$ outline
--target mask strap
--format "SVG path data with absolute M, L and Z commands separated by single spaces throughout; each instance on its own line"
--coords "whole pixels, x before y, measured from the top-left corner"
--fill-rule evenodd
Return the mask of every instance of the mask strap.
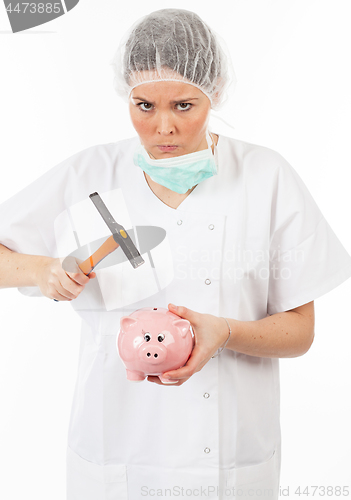
M 206 131 L 206 140 L 208 145 L 208 149 L 211 149 L 211 151 L 213 154 L 215 149 L 215 145 L 214 141 L 211 136 L 208 129 Z M 212 148 L 212 144 L 213 146 L 213 151 Z

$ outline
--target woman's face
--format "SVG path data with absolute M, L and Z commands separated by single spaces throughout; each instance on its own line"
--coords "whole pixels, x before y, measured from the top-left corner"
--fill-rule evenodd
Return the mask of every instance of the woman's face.
M 156 159 L 174 157 L 202 150 L 207 148 L 206 134 L 211 106 L 209 99 L 197 88 L 192 85 L 183 82 L 167 81 L 158 81 L 142 84 L 133 89 L 131 93 L 129 106 L 132 123 L 146 150 Z

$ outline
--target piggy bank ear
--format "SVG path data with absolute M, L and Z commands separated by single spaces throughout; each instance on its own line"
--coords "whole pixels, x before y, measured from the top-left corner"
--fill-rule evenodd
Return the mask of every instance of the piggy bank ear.
M 120 318 L 120 324 L 121 328 L 124 332 L 128 332 L 128 330 L 135 326 L 138 322 L 139 321 L 135 319 L 128 316 L 127 316 Z
M 172 324 L 173 326 L 179 329 L 182 338 L 183 336 L 183 339 L 186 335 L 190 327 L 190 323 L 188 320 L 182 319 L 177 319 L 172 322 Z

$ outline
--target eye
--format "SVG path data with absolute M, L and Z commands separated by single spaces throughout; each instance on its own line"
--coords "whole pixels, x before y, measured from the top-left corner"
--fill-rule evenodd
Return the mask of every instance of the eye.
M 147 333 L 145 333 L 144 338 L 145 341 L 148 342 L 151 340 L 151 336 Z
M 178 103 L 177 106 L 179 110 L 184 111 L 188 111 L 192 106 L 192 104 L 190 103 Z
M 153 105 L 147 102 L 140 102 L 142 103 L 138 103 L 137 105 L 141 110 L 145 112 L 150 111 L 153 107 Z
M 159 342 L 162 342 L 164 340 L 165 336 L 162 332 L 161 334 L 159 334 L 157 338 Z

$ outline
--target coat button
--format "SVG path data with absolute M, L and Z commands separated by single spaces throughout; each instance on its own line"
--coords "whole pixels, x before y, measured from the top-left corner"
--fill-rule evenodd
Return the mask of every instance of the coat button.
M 179 225 L 181 225 L 183 221 L 182 220 L 178 220 L 177 223 Z
M 211 280 L 210 279 L 206 279 L 205 282 L 206 286 L 207 285 L 211 284 Z
M 206 393 L 203 394 L 203 396 L 206 400 L 207 399 L 210 397 L 210 394 L 206 392 Z
M 215 225 L 211 224 L 207 227 L 211 230 L 215 229 L 214 228 L 214 226 Z
M 204 452 L 208 454 L 210 451 L 210 450 L 207 446 L 204 450 Z

